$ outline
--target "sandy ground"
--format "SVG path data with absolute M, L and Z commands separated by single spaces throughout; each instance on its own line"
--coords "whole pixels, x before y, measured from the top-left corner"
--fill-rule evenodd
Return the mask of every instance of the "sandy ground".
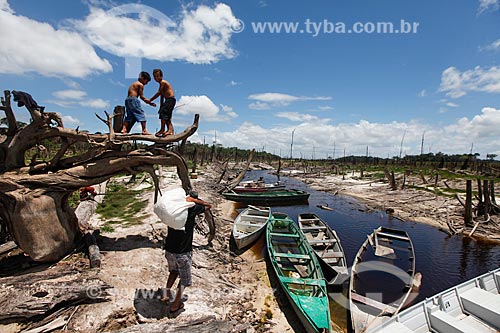
M 81 306 L 71 320 L 67 328 L 76 332 L 112 331 L 121 328 L 143 323 L 162 322 L 188 323 L 205 319 L 232 320 L 240 324 L 248 323 L 246 332 L 294 332 L 277 303 L 267 274 L 265 259 L 251 251 L 238 255 L 231 253 L 229 240 L 232 221 L 235 217 L 232 203 L 228 202 L 211 192 L 210 181 L 201 174 L 198 179 L 192 180 L 193 187 L 199 192 L 200 197 L 214 205 L 212 209 L 217 225 L 217 236 L 212 245 L 208 245 L 204 237 L 195 233 L 193 257 L 193 286 L 186 289 L 187 300 L 185 304 L 185 310 L 173 319 L 168 313 L 169 306 L 158 300 L 159 290 L 164 287 L 168 273 L 168 269 L 164 253 L 160 246 L 160 240 L 166 233 L 167 228 L 154 214 L 149 214 L 142 224 L 126 227 L 116 227 L 112 233 L 102 233 L 99 243 L 103 255 L 99 278 L 111 286 L 109 302 Z M 162 190 L 181 186 L 175 173 L 175 169 L 166 169 L 161 180 Z M 149 202 L 144 211 L 148 213 L 153 212 L 153 196 L 151 191 L 146 191 L 143 195 Z M 97 219 L 93 222 L 98 225 L 104 222 Z

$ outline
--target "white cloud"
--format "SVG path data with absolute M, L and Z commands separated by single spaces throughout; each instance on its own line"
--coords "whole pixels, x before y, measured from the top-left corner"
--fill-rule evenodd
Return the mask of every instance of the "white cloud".
M 202 64 L 214 63 L 220 60 L 234 57 L 237 52 L 230 47 L 230 39 L 233 33 L 232 26 L 238 22 L 229 6 L 224 4 L 218 4 L 213 8 L 203 5 L 191 10 L 184 9 L 178 19 L 174 21 L 161 12 L 151 7 L 140 4 L 126 4 L 106 10 L 94 6 L 90 7 L 90 15 L 83 21 L 72 21 L 73 25 L 103 50 L 122 57 L 139 57 L 162 61 L 186 61 L 191 63 Z
M 427 95 L 427 91 L 424 89 L 420 91 L 418 95 L 420 97 L 426 97 Z
M 189 115 L 200 114 L 201 121 L 216 122 L 228 122 L 232 118 L 238 117 L 236 113 L 232 111 L 232 107 L 221 105 L 222 113 L 220 112 L 221 110 L 208 96 L 203 95 L 201 96 L 182 96 L 177 103 L 176 108 L 174 112 L 180 115 Z
M 82 122 L 80 120 L 69 115 L 65 115 L 67 116 L 62 116 L 62 119 L 65 126 L 70 125 L 82 125 Z
M 220 104 L 222 111 L 229 117 L 231 118 L 235 118 L 239 115 L 237 113 L 233 111 L 233 107 L 222 104 Z
M 289 105 L 294 102 L 303 101 L 320 101 L 331 100 L 331 97 L 327 97 L 321 96 L 317 97 L 299 96 L 295 96 L 287 94 L 279 93 L 272 93 L 271 92 L 267 93 L 253 94 L 248 96 L 248 99 L 252 100 L 256 100 L 258 102 L 252 103 L 249 107 L 253 109 L 258 109 L 255 107 L 265 107 L 269 108 L 271 106 L 279 107 L 280 106 L 285 106 Z M 260 102 L 266 104 L 255 104 Z
M 478 13 L 479 15 L 487 11 L 491 11 L 498 10 L 500 7 L 500 0 L 479 0 L 479 4 Z
M 97 98 L 98 99 L 87 100 L 79 102 L 79 105 L 92 108 L 99 109 L 105 109 L 109 107 L 109 103 L 103 99 Z
M 388 157 L 399 156 L 401 140 L 405 132 L 403 144 L 403 154 L 416 155 L 420 154 L 422 135 L 425 131 L 424 152 L 438 153 L 455 154 L 469 153 L 472 141 L 476 151 L 481 153 L 483 159 L 487 153 L 497 153 L 500 157 L 500 148 L 498 144 L 498 128 L 500 128 L 500 110 L 490 107 L 481 109 L 481 113 L 470 118 L 461 118 L 447 125 L 434 123 L 428 124 L 417 121 L 404 122 L 374 123 L 362 120 L 357 123 L 348 123 L 332 124 L 322 119 L 316 120 L 314 126 L 307 122 L 285 126 L 281 124 L 266 128 L 260 125 L 249 122 L 245 122 L 233 131 L 225 132 L 217 131 L 217 140 L 225 146 L 231 147 L 236 146 L 243 148 L 255 148 L 265 146 L 268 152 L 289 156 L 291 137 L 291 133 L 294 129 L 294 157 L 304 156 L 310 158 L 314 151 L 317 158 L 324 158 L 333 154 L 334 143 L 336 148 L 336 157 L 342 156 L 344 148 L 347 155 L 365 155 L 367 145 L 371 156 Z
M 236 86 L 241 84 L 242 83 L 232 80 L 229 82 L 230 87 L 231 86 Z
M 248 107 L 253 110 L 268 110 L 272 107 L 267 103 L 264 103 L 259 101 L 251 103 L 250 103 Z
M 67 99 L 80 100 L 84 98 L 87 94 L 85 91 L 79 90 L 64 90 L 62 91 L 57 91 L 53 93 L 53 96 L 59 99 Z
M 47 23 L 36 21 L 26 17 L 14 14 L 6 0 L 1 0 L 0 5 L 0 31 L 4 32 L 0 34 L 0 73 L 19 74 L 34 72 L 46 76 L 59 76 L 84 77 L 95 73 L 112 71 L 112 67 L 108 61 L 98 56 L 91 45 L 77 33 L 61 29 L 56 29 Z
M 455 103 L 451 102 L 447 102 L 446 105 L 446 106 L 455 108 L 459 107 L 459 105 Z
M 488 69 L 484 69 L 478 66 L 471 70 L 461 72 L 454 67 L 450 67 L 443 71 L 439 91 L 447 93 L 445 94 L 452 98 L 458 98 L 463 96 L 472 91 L 477 92 L 500 93 L 500 68 L 493 66 Z
M 13 13 L 13 12 L 8 3 L 7 0 L 0 0 L 0 11 L 4 11 L 9 13 Z
M 315 116 L 308 114 L 303 114 L 296 112 L 281 112 L 276 114 L 277 117 L 285 118 L 289 120 L 298 122 L 299 121 L 303 121 L 307 122 L 314 121 L 320 119 L 316 116 Z
M 86 91 L 78 90 L 64 90 L 60 91 L 56 91 L 51 94 L 58 99 L 54 100 L 47 101 L 62 107 L 71 107 L 80 106 L 93 108 L 98 109 L 104 109 L 109 107 L 109 103 L 102 99 L 98 98 L 88 99 Z
M 499 39 L 495 41 L 483 48 L 482 49 L 490 51 L 496 51 L 500 50 L 500 39 Z
M 333 107 L 329 106 L 320 106 L 317 108 L 321 111 L 326 111 L 333 110 Z

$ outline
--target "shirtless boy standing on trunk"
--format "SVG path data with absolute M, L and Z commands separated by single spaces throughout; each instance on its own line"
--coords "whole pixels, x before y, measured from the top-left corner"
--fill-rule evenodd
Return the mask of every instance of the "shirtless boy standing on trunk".
M 151 101 L 155 100 L 157 97 L 161 96 L 160 108 L 158 112 L 159 114 L 159 118 L 161 121 L 161 127 L 159 131 L 154 135 L 158 137 L 163 137 L 169 135 L 174 135 L 174 130 L 173 125 L 171 121 L 173 109 L 174 109 L 176 102 L 174 95 L 174 91 L 172 87 L 169 82 L 163 79 L 163 74 L 161 69 L 154 69 L 153 72 L 154 80 L 159 83 L 159 91 L 149 100 Z M 165 127 L 167 127 L 167 131 L 165 133 Z
M 144 87 L 151 79 L 149 73 L 145 72 L 141 72 L 137 81 L 131 84 L 128 90 L 128 96 L 125 101 L 125 107 L 126 113 L 121 133 L 124 134 L 128 133 L 130 129 L 134 126 L 135 122 L 137 121 L 141 123 L 142 131 L 142 135 L 150 135 L 146 128 L 146 119 L 144 111 L 142 109 L 139 99 L 140 98 L 146 103 L 154 107 L 156 105 L 146 98 L 143 93 Z

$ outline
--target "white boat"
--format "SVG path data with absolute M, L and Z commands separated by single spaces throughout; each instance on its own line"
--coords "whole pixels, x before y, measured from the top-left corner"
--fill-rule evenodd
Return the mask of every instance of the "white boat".
M 351 315 L 352 327 L 354 332 L 365 332 L 368 328 L 373 327 L 390 317 L 398 313 L 405 305 L 411 294 L 415 278 L 415 258 L 413 245 L 409 236 L 405 231 L 380 227 L 368 236 L 356 255 L 351 270 L 349 292 L 349 308 Z
M 264 230 L 270 216 L 271 211 L 269 207 L 258 207 L 249 205 L 248 208 L 244 209 L 236 218 L 233 225 L 232 234 L 237 248 L 241 249 L 247 246 L 257 240 Z
M 372 333 L 387 333 L 436 332 L 440 333 L 457 332 L 469 333 L 484 332 L 500 332 L 500 267 L 489 272 L 430 297 L 412 306 L 381 324 L 366 331 Z
M 345 255 L 338 236 L 336 232 L 329 227 L 319 216 L 313 213 L 301 213 L 298 217 L 298 221 L 299 227 L 304 234 L 308 242 L 319 259 L 323 269 L 325 277 L 330 285 L 340 284 L 347 279 L 347 268 Z

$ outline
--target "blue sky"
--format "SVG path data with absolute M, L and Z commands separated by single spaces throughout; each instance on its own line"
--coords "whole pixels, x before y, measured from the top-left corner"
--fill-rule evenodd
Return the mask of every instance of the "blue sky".
M 176 131 L 181 131 L 191 123 L 195 113 L 201 113 L 201 124 L 192 141 L 212 143 L 215 137 L 221 145 L 261 149 L 286 157 L 290 155 L 291 134 L 294 130 L 294 157 L 321 158 L 354 154 L 378 156 L 398 156 L 403 141 L 403 154 L 419 154 L 424 134 L 424 152 L 463 153 L 500 154 L 500 0 L 441 0 L 405 1 L 397 0 L 311 1 L 259 0 L 217 2 L 213 1 L 185 1 L 0 0 L 0 79 L 2 90 L 19 90 L 29 92 L 39 104 L 62 115 L 66 126 L 104 132 L 107 128 L 94 116 L 125 102 L 127 89 L 141 69 L 151 73 L 154 68 L 161 68 L 175 91 L 179 107 L 174 111 L 173 120 Z M 148 119 L 147 127 L 152 132 L 159 128 L 156 108 L 144 106 Z M 145 88 L 145 97 L 151 97 L 159 86 L 153 80 Z M 15 109 L 18 120 L 27 121 L 29 116 L 24 109 Z

